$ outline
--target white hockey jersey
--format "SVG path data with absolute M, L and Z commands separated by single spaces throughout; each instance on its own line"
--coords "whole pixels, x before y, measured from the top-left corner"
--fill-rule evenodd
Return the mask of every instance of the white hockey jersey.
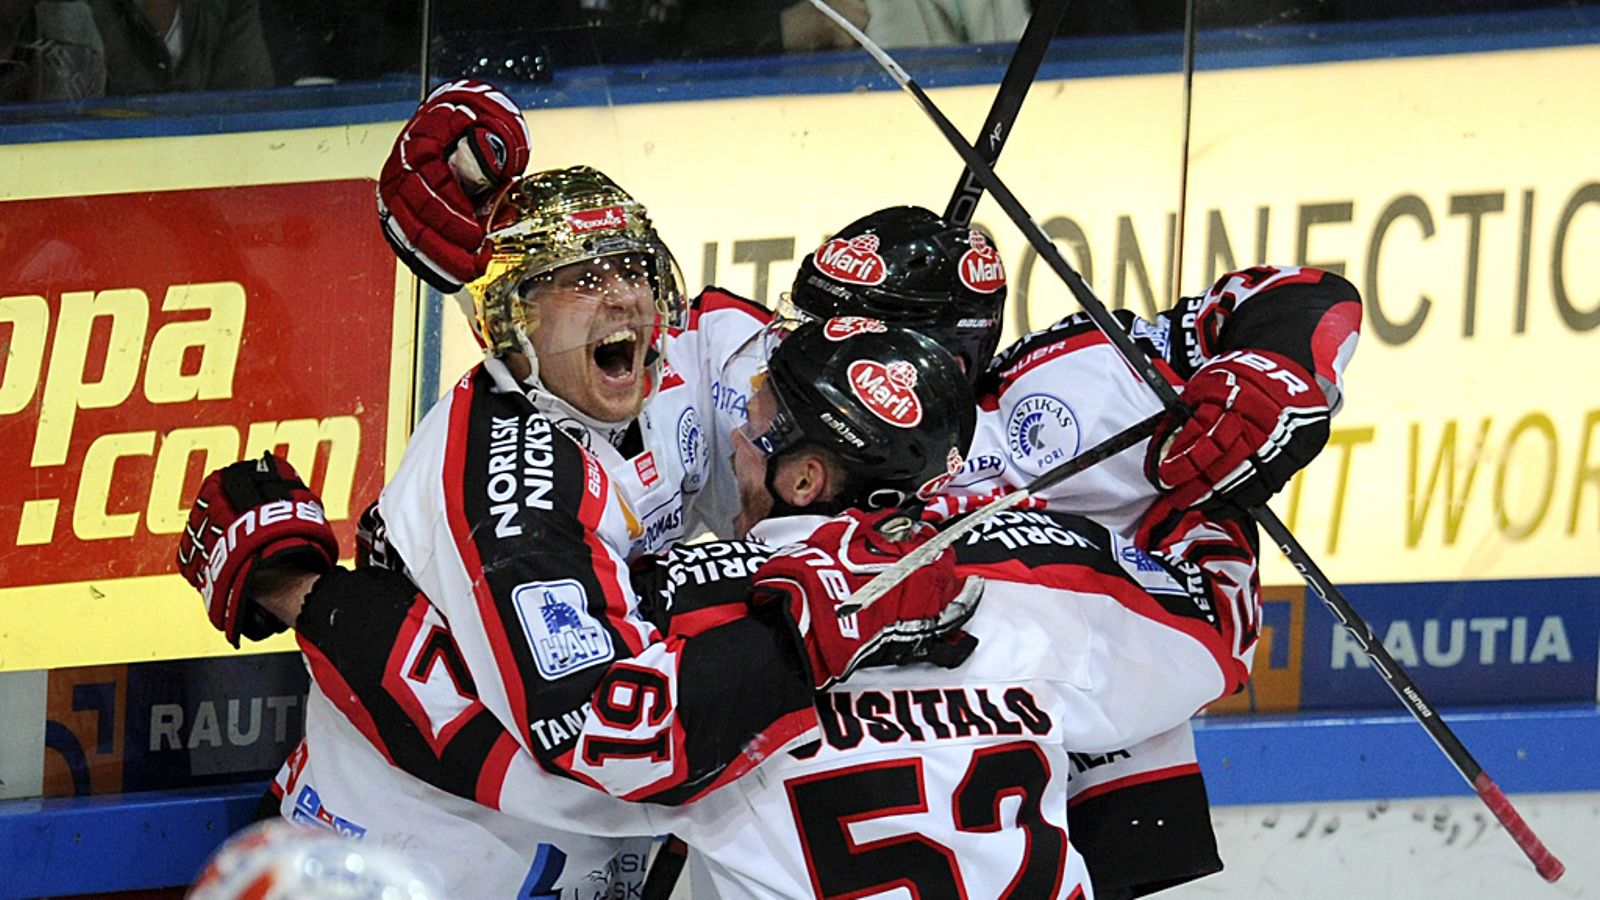
M 744 778 L 687 806 L 661 813 L 663 822 L 690 845 L 694 897 L 779 898 L 900 896 L 899 889 L 920 897 L 1071 898 L 1092 896 L 1083 859 L 1068 838 L 1067 795 L 1074 753 L 1110 751 L 1162 732 L 1238 684 L 1231 620 L 1218 607 L 1251 604 L 1254 557 L 1245 534 L 1232 524 L 1192 521 L 1186 533 L 1149 555 L 1087 519 L 1040 512 L 1003 512 L 957 546 L 958 572 L 986 577 L 986 596 L 966 630 L 980 639 L 974 655 L 953 671 L 925 666 L 863 670 L 817 700 L 822 738 L 775 756 Z M 752 535 L 777 544 L 792 539 L 815 523 L 797 518 L 761 523 Z
M 404 573 L 423 592 L 402 588 L 403 609 L 383 606 L 396 592 L 380 570 L 326 577 L 312 597 L 342 594 L 343 629 L 297 622 L 313 679 L 304 744 L 278 778 L 283 814 L 415 849 L 459 896 L 610 896 L 609 890 L 637 890 L 648 842 L 618 839 L 652 834 L 641 809 L 617 796 L 679 802 L 760 761 L 731 738 L 709 752 L 687 742 L 681 717 L 658 718 L 639 701 L 650 698 L 674 710 L 706 702 L 716 685 L 703 677 L 686 690 L 677 683 L 686 657 L 692 669 L 699 649 L 723 641 L 760 670 L 785 650 L 763 633 L 711 634 L 689 649 L 681 638 L 669 644 L 638 614 L 627 562 L 707 526 L 725 529 L 738 505 L 725 439 L 743 420 L 748 383 L 722 385 L 726 360 L 766 323 L 766 310 L 711 289 L 695 302 L 689 328 L 669 338 L 658 386 L 635 426 L 609 434 L 544 396 L 527 397 L 496 359 L 470 372 L 425 418 L 371 521 L 375 558 Z M 779 745 L 813 723 L 809 686 L 796 677 L 793 692 L 777 691 L 744 716 L 706 726 Z M 637 694 L 632 710 L 589 703 L 608 679 Z M 648 748 L 611 740 L 619 730 L 639 740 L 624 718 L 650 713 Z M 353 629 L 350 617 L 371 614 L 371 624 Z
M 1076 314 L 1020 340 L 999 354 L 978 384 L 980 410 L 975 438 L 963 468 L 939 500 L 952 513 L 1021 486 L 1162 409 L 1160 402 L 1085 314 Z M 1152 322 L 1122 310 L 1114 314 L 1171 383 L 1180 387 L 1207 359 L 1238 348 L 1269 350 L 1294 360 L 1313 374 L 1335 413 L 1343 402 L 1343 374 L 1357 343 L 1361 312 L 1359 295 L 1346 279 L 1314 268 L 1262 266 L 1223 275 L 1205 294 L 1183 300 Z M 1166 734 L 1112 752 L 1075 755 L 1071 796 L 1079 845 L 1100 883 L 1129 887 L 1169 884 L 1220 869 L 1190 726 L 1186 722 Z M 1037 495 L 1050 510 L 1083 514 L 1131 538 L 1159 496 L 1144 470 L 1148 439 Z M 1252 623 L 1242 622 L 1236 632 L 1240 664 L 1249 666 L 1257 634 Z M 1138 824 L 1158 819 L 1172 824 L 1158 833 Z

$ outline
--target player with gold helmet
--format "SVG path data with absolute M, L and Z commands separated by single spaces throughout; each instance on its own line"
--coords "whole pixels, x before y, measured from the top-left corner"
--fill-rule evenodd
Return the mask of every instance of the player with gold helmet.
M 505 357 L 518 381 L 544 388 L 602 427 L 633 419 L 655 386 L 667 331 L 681 328 L 687 315 L 681 284 L 672 255 L 656 234 L 645 208 L 601 172 L 584 166 L 532 174 L 513 183 L 492 211 L 488 233 L 493 246 L 485 274 L 467 285 L 479 338 L 491 353 Z
M 321 543 L 326 524 L 283 535 L 276 511 L 285 495 L 314 510 L 296 473 L 272 458 L 234 464 L 206 479 L 180 546 L 180 568 L 193 585 L 243 606 L 260 605 L 296 627 L 314 682 L 306 707 L 306 739 L 274 782 L 284 817 L 397 846 L 437 866 L 450 896 L 633 895 L 643 871 L 650 823 L 639 801 L 682 803 L 750 769 L 814 725 L 814 684 L 794 625 L 730 608 L 671 630 L 642 614 L 628 564 L 710 524 L 726 532 L 739 502 L 724 440 L 743 422 L 749 374 L 727 385 L 725 361 L 769 322 L 766 309 L 711 288 L 686 304 L 671 257 L 638 202 L 593 168 L 562 169 L 515 178 L 519 128 L 495 121 L 506 109 L 485 86 L 464 82 L 440 89 L 409 122 L 380 181 L 380 218 L 391 244 L 422 278 L 441 288 L 464 286 L 487 357 L 456 382 L 420 422 L 393 477 L 363 522 L 380 564 L 345 570 L 324 562 L 273 587 L 252 580 L 251 568 L 271 572 L 281 549 Z M 960 591 L 942 568 L 928 567 L 934 583 L 909 591 L 917 622 L 934 622 Z M 832 640 L 858 650 L 898 621 L 892 612 Z M 806 621 L 831 621 L 832 599 L 819 591 L 806 594 L 821 605 Z M 469 160 L 477 173 L 501 173 L 483 182 L 456 173 Z M 838 543 L 816 548 L 819 559 L 842 559 Z M 463 248 L 458 231 L 485 235 L 470 252 Z

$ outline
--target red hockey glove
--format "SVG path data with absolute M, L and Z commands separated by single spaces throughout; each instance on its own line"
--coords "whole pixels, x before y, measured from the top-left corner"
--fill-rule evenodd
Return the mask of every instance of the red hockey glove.
M 179 542 L 177 562 L 180 573 L 203 596 L 211 623 L 237 648 L 240 635 L 256 641 L 283 630 L 285 626 L 251 602 L 245 587 L 253 571 L 274 566 L 289 566 L 313 572 L 325 572 L 335 564 L 339 550 L 318 497 L 308 489 L 288 463 L 266 452 L 261 459 L 241 461 L 211 472 L 202 484 Z
M 509 98 L 490 85 L 468 79 L 446 83 L 430 94 L 401 132 L 382 171 L 378 186 L 378 210 L 383 233 L 400 259 L 421 279 L 441 291 L 452 293 L 484 273 L 492 247 L 485 239 L 486 217 L 496 195 L 524 171 L 529 159 L 530 136 L 521 112 Z
M 1197 369 L 1181 394 L 1192 415 L 1183 420 L 1169 419 L 1151 440 L 1145 472 L 1156 486 L 1169 493 L 1172 504 L 1189 508 L 1215 497 L 1243 509 L 1263 504 L 1318 454 L 1328 439 L 1330 413 L 1324 393 L 1305 369 L 1287 358 L 1266 351 L 1238 350 L 1216 357 Z
M 937 533 L 930 526 L 918 524 L 908 539 L 891 542 L 874 527 L 899 511 L 889 510 L 872 513 L 850 510 L 828 521 L 802 543 L 781 550 L 756 571 L 751 604 L 759 610 L 781 610 L 794 625 L 810 666 L 813 683 L 819 691 L 845 679 L 860 666 L 928 662 L 946 667 L 960 665 L 976 646 L 976 640 L 958 629 L 975 611 L 983 580 L 956 576 L 953 551 L 948 550 L 901 582 L 870 607 L 842 620 L 834 614 L 838 606 L 877 574 Z

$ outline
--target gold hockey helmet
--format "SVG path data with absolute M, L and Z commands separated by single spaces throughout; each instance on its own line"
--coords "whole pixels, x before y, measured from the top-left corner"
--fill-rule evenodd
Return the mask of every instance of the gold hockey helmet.
M 472 298 L 479 337 L 492 353 L 526 350 L 516 331 L 518 324 L 529 333 L 538 325 L 539 315 L 527 288 L 534 280 L 564 266 L 596 258 L 619 256 L 636 257 L 648 270 L 658 316 L 656 335 L 685 324 L 686 305 L 675 260 L 655 231 L 645 208 L 602 172 L 590 167 L 579 166 L 530 174 L 513 183 L 497 203 L 487 235 L 494 247 L 485 275 L 465 286 Z

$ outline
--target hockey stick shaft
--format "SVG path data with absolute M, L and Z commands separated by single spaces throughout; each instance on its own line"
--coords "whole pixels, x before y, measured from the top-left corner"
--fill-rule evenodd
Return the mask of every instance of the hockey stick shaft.
M 646 879 L 641 889 L 641 900 L 669 900 L 681 875 L 686 859 L 688 848 L 684 841 L 674 835 L 669 834 L 658 849 L 649 869 Z
M 1139 443 L 1152 435 L 1165 415 L 1164 410 L 1134 424 L 1046 472 L 1026 487 L 1002 496 L 955 522 L 936 536 L 881 572 L 837 608 L 838 616 L 848 616 L 868 607 L 914 571 L 934 559 L 939 553 L 1002 512 L 1020 504 L 1046 490 Z
M 1181 408 L 1181 402 L 1175 389 L 1162 378 L 1151 361 L 1132 342 L 1077 272 L 1071 267 L 1013 194 L 920 87 L 895 61 L 860 30 L 822 0 L 808 0 L 847 32 L 871 55 L 899 86 L 910 94 L 965 162 L 968 169 L 1015 223 L 1038 253 L 1063 281 L 1083 309 L 1118 350 L 1138 376 L 1150 386 L 1168 409 Z
M 1262 504 L 1248 511 L 1299 572 L 1306 583 L 1355 640 L 1393 692 L 1500 822 L 1533 865 L 1540 876 L 1552 883 L 1564 874 L 1564 865 L 1541 841 L 1496 784 L 1422 694 L 1409 675 L 1376 638 L 1372 629 L 1300 545 L 1288 529 L 1271 509 Z
M 1012 55 L 976 144 L 980 156 L 991 166 L 995 163 L 1012 131 L 1016 118 L 1067 9 L 1067 0 L 1039 0 Z M 944 219 L 959 226 L 970 226 L 984 188 L 969 168 L 964 170 L 944 213 Z
M 1564 871 L 1564 866 L 1541 842 L 1451 730 L 1425 700 L 1414 683 L 1382 645 L 1373 638 L 1371 629 L 1273 512 L 1263 505 L 1249 510 L 1304 579 L 1357 641 L 1382 677 L 1467 782 L 1471 785 L 1545 880 L 1554 882 Z M 1176 390 L 1162 378 L 1151 360 L 1136 345 L 1066 261 L 1012 193 L 905 71 L 869 38 L 821 0 L 809 1 L 847 31 L 915 100 L 1039 254 L 1063 280 L 1079 304 L 1121 354 L 1128 365 L 1146 382 L 1170 411 L 1182 409 Z

